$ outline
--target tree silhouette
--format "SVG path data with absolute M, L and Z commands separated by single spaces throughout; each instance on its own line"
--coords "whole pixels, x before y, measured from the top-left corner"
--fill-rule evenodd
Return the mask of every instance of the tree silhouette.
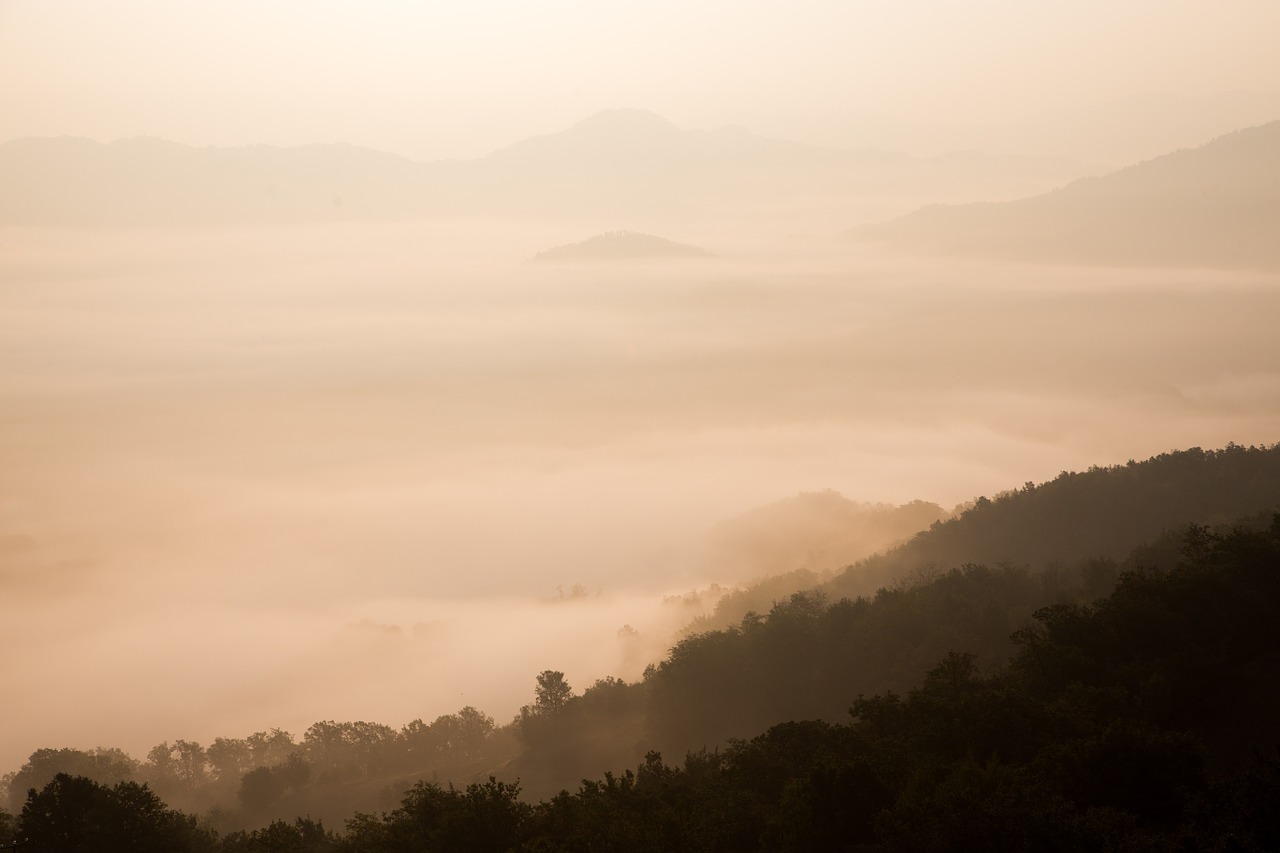
M 572 695 L 572 689 L 566 680 L 563 672 L 547 670 L 541 673 L 536 677 L 535 698 L 535 711 L 540 714 L 555 714 L 562 710 Z
M 210 847 L 212 839 L 197 827 L 195 819 L 168 808 L 148 786 L 126 781 L 107 787 L 87 778 L 59 774 L 40 791 L 31 790 L 21 813 L 19 833 L 30 841 L 32 850 L 55 850 L 65 853 L 180 853 Z

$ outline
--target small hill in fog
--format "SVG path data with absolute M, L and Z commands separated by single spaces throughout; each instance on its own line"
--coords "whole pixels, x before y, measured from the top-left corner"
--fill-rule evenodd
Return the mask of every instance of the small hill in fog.
M 975 255 L 1070 263 L 1280 269 L 1280 133 L 1280 120 L 1222 136 L 1199 148 L 1177 151 L 1098 178 L 1082 178 L 1052 192 L 1011 202 L 929 206 L 899 219 L 855 229 L 851 235 L 857 240 L 879 242 L 916 252 Z
M 687 258 L 709 258 L 714 256 L 704 249 L 691 245 L 679 243 L 658 236 L 622 230 L 599 234 L 580 242 L 553 247 L 535 255 L 533 261 L 566 261 L 583 260 L 596 261 Z
M 731 570 L 741 577 L 755 577 L 803 568 L 818 572 L 838 569 L 905 540 L 949 515 L 937 504 L 917 500 L 901 506 L 855 502 L 832 490 L 804 493 L 763 506 L 721 522 L 707 535 L 708 559 L 720 575 Z

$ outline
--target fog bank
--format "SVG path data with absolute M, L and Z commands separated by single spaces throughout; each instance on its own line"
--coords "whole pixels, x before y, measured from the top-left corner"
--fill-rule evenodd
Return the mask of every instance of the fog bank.
M 705 538 L 718 522 L 798 493 L 833 488 L 852 500 L 952 504 L 1074 468 L 1144 457 L 1177 447 L 1274 441 L 1280 422 L 1280 359 L 1271 328 L 1280 308 L 1276 276 L 1220 271 L 1080 268 L 890 258 L 834 239 L 774 237 L 705 226 L 663 236 L 708 248 L 717 258 L 587 265 L 529 263 L 536 251 L 586 236 L 552 224 L 466 223 L 89 231 L 6 228 L 0 234 L 0 452 L 0 585 L 5 684 L 14 696 L 0 767 L 14 768 L 36 747 L 118 745 L 138 755 L 162 739 L 237 736 L 275 726 L 298 733 L 316 719 L 372 719 L 396 725 L 474 705 L 504 721 L 529 699 L 535 672 L 561 668 L 578 689 L 607 674 L 635 678 L 689 615 L 661 599 L 705 584 L 748 581 L 756 567 L 706 559 Z M 578 584 L 586 596 L 549 604 Z

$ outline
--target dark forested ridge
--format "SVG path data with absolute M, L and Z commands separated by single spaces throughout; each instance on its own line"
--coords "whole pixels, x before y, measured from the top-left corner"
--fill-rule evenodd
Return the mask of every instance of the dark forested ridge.
M 7 780 L 11 815 L 0 817 L 0 833 L 32 838 L 30 849 L 115 849 L 105 827 L 129 825 L 135 837 L 171 850 L 803 850 L 1276 849 L 1280 830 L 1270 807 L 1280 792 L 1280 628 L 1273 617 L 1280 600 L 1280 449 L 1234 447 L 1167 454 L 1145 462 L 1072 474 L 985 501 L 903 545 L 901 567 L 929 556 L 935 568 L 861 598 L 835 597 L 834 586 L 795 594 L 763 614 L 682 640 L 635 685 L 606 677 L 577 695 L 561 673 L 549 670 L 534 678 L 531 703 L 506 727 L 474 709 L 396 730 L 373 723 L 317 723 L 299 741 L 278 730 L 202 746 L 184 741 L 161 744 L 142 763 L 116 750 L 42 750 Z M 1018 561 L 951 561 L 966 548 L 998 547 Z M 353 809 L 367 812 L 336 832 Z
M 1054 480 L 1038 485 L 1031 483 L 989 499 L 981 496 L 955 518 L 937 523 L 902 546 L 849 567 L 823 589 L 832 598 L 863 593 L 939 570 L 970 564 L 1010 564 L 1042 569 L 1052 564 L 1069 565 L 1088 559 L 1122 559 L 1138 546 L 1171 529 L 1193 523 L 1211 526 L 1280 506 L 1280 445 L 1259 447 L 1229 446 L 1219 450 L 1192 449 L 1164 454 L 1140 462 L 1062 473 Z

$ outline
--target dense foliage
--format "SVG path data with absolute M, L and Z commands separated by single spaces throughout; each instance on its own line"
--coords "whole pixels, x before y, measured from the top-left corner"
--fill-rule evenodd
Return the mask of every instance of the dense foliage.
M 308 814 L 337 823 L 358 808 L 394 805 L 403 790 L 420 778 L 468 778 L 511 758 L 520 747 L 513 732 L 471 706 L 428 723 L 415 719 L 398 730 L 379 723 L 320 721 L 310 726 L 300 739 L 280 729 L 254 733 L 244 738 L 219 737 L 206 747 L 197 742 L 182 740 L 155 745 L 142 763 L 115 749 L 44 749 L 36 751 L 20 769 L 4 778 L 11 809 L 21 809 L 27 790 L 43 787 L 59 773 L 86 778 L 107 786 L 126 780 L 147 782 L 149 788 L 180 808 L 207 814 L 213 826 L 225 831 L 259 824 L 282 815 Z
M 857 562 L 826 578 L 804 568 L 771 576 L 720 597 L 713 614 L 694 620 L 691 632 L 731 629 L 752 613 L 763 613 L 795 592 L 820 590 L 830 601 L 874 595 L 882 588 L 894 589 L 918 585 L 952 568 L 973 564 L 1022 567 L 1051 576 L 1089 571 L 1087 564 L 1103 560 L 1119 561 L 1166 533 L 1189 524 L 1217 525 L 1280 507 L 1280 446 L 1245 447 L 1233 444 L 1219 450 L 1193 449 L 1162 454 L 1145 461 L 1059 474 L 1054 480 L 1038 485 L 1029 483 L 991 498 L 979 497 L 898 546 Z M 1105 583 L 1092 585 L 1097 593 L 1110 589 Z

